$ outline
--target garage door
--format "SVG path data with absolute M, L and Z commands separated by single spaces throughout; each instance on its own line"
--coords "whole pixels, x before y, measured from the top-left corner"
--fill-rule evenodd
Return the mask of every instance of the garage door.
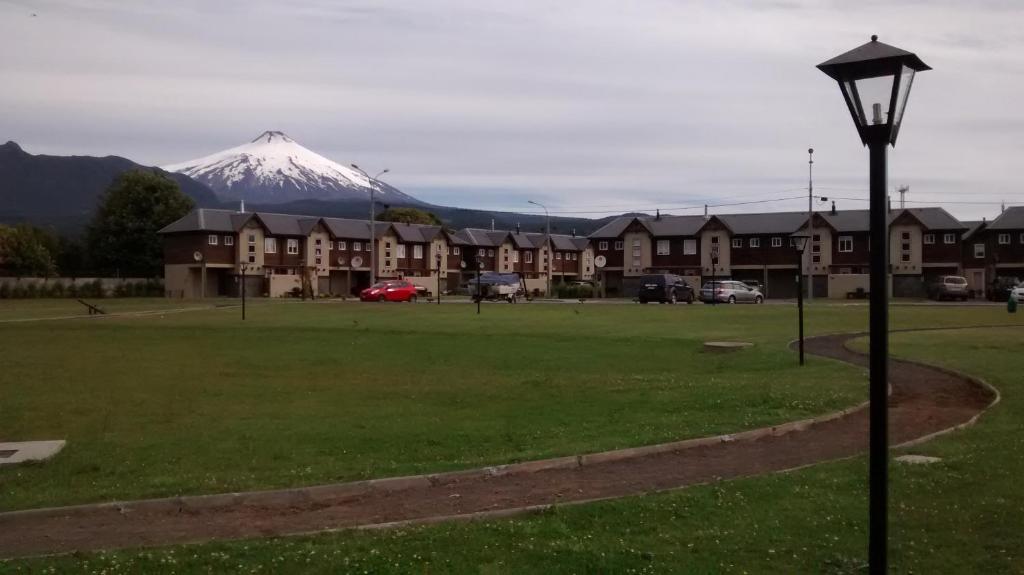
M 768 270 L 766 290 L 766 297 L 772 299 L 780 299 L 795 298 L 797 294 L 796 269 L 788 270 Z

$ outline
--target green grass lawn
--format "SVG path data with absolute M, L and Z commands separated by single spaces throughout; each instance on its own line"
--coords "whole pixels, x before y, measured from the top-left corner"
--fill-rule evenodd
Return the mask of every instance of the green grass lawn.
M 801 370 L 785 346 L 795 333 L 794 310 L 788 306 L 711 306 L 490 305 L 479 318 L 472 306 L 325 304 L 265 306 L 242 325 L 235 309 L 99 320 L 0 325 L 0 347 L 8 351 L 0 375 L 0 437 L 15 439 L 68 438 L 70 444 L 57 458 L 44 464 L 0 469 L 0 508 L 15 508 L 121 498 L 282 486 L 469 467 L 727 432 L 830 411 L 864 400 L 866 387 L 862 371 L 815 357 Z M 857 458 L 789 473 L 557 510 L 539 517 L 464 525 L 444 525 L 377 533 L 346 532 L 314 537 L 227 543 L 0 564 L 0 569 L 129 572 L 686 572 L 855 572 L 865 558 L 866 464 Z M 1024 497 L 1014 481 L 1024 472 L 1021 420 L 1021 329 L 894 334 L 894 353 L 939 362 L 980 375 L 1004 391 L 1004 401 L 976 427 L 914 449 L 946 458 L 929 467 L 893 467 L 893 558 L 898 572 L 1023 572 Z M 893 328 L 1023 323 L 998 307 L 893 307 Z M 864 330 L 867 307 L 817 304 L 807 310 L 810 333 Z M 703 355 L 699 344 L 708 338 L 755 341 L 754 349 L 727 356 Z

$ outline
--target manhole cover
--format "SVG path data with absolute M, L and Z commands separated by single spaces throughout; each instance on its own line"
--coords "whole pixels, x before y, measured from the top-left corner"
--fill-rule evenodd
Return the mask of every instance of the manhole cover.
M 0 458 L 9 458 L 15 454 L 19 450 L 0 450 Z

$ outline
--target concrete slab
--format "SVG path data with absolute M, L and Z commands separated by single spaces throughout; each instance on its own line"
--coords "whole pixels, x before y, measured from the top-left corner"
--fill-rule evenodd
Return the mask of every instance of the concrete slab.
M 755 344 L 748 342 L 712 341 L 704 342 L 704 350 L 711 352 L 733 352 L 751 347 Z
M 48 459 L 58 453 L 67 443 L 63 440 L 46 441 L 8 442 L 0 442 L 0 466 L 30 461 L 40 461 Z
M 941 458 L 921 455 L 903 455 L 895 458 L 895 460 L 903 463 L 916 464 L 928 464 L 941 461 Z

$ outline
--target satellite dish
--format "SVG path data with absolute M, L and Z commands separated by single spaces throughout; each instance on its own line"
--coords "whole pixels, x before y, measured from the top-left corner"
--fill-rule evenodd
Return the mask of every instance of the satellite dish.
M 466 269 L 467 265 L 466 260 L 465 262 L 464 260 L 460 262 L 460 266 L 462 269 Z
M 607 262 L 607 258 L 603 255 L 598 255 L 594 260 L 594 264 L 596 268 L 602 268 L 606 266 Z
M 346 260 L 344 256 L 340 256 L 337 258 L 337 262 L 339 266 L 344 266 L 346 262 Z
M 203 261 L 203 256 L 202 252 L 197 250 L 193 252 L 193 257 L 194 261 L 199 262 Z
M 352 267 L 361 267 L 363 263 L 362 257 L 358 256 L 354 256 L 351 261 Z

